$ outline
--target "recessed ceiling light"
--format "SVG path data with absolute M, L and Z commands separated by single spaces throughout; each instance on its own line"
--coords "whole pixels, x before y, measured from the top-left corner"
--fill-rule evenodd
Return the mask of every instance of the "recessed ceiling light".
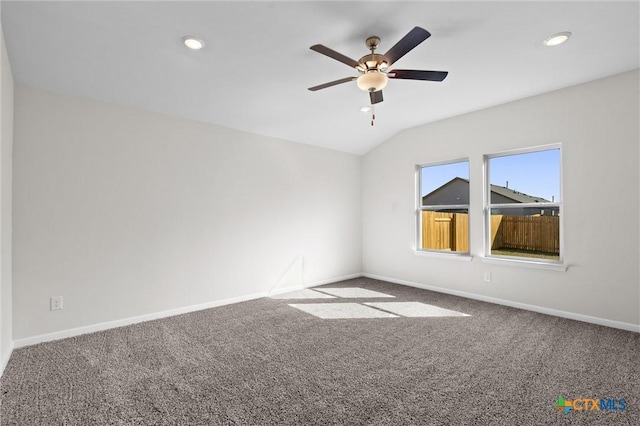
M 571 37 L 572 33 L 570 32 L 561 32 L 553 35 L 545 39 L 543 43 L 546 46 L 553 47 L 564 43 Z
M 192 36 L 184 36 L 182 40 L 183 40 L 184 45 L 188 48 L 194 50 L 199 50 L 203 48 L 204 46 L 204 42 L 202 39 Z
M 362 106 L 360 109 L 361 112 L 370 112 L 372 109 L 372 107 L 370 106 Z

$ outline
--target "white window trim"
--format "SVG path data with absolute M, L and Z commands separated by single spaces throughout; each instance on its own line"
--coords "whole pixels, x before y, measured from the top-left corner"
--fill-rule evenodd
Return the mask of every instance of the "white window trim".
M 474 257 L 469 253 L 451 252 L 432 250 L 421 249 L 417 249 L 412 252 L 417 256 L 445 259 L 463 261 L 471 261 Z
M 470 204 L 443 205 L 431 206 L 422 206 L 422 188 L 421 169 L 426 167 L 466 162 L 469 168 L 469 183 L 471 179 L 470 172 L 471 163 L 469 158 L 459 158 L 457 159 L 447 160 L 416 165 L 415 172 L 416 192 L 415 219 L 416 217 L 416 244 L 414 252 L 416 255 L 455 259 L 469 261 L 472 259 L 471 252 L 471 242 L 470 231 L 468 237 L 469 241 L 467 243 L 469 248 L 469 252 L 450 252 L 438 250 L 422 249 L 422 211 L 430 207 L 457 209 L 467 208 L 470 221 Z M 469 201 L 471 201 L 471 193 L 469 193 Z
M 524 258 L 492 256 L 490 257 L 481 257 L 482 262 L 492 264 L 537 269 L 554 270 L 563 272 L 567 270 L 569 266 L 565 263 L 559 262 L 539 262 L 532 258 L 530 259 Z
M 563 179 L 562 142 L 539 146 L 505 151 L 483 155 L 483 192 L 484 254 L 482 261 L 488 263 L 524 267 L 538 269 L 546 269 L 562 271 L 566 271 L 569 265 L 564 262 L 564 220 L 565 214 L 563 208 Z M 551 203 L 519 203 L 516 207 L 534 207 L 538 208 L 553 207 L 558 207 L 561 213 L 559 217 L 560 224 L 559 239 L 560 248 L 558 261 L 545 261 L 545 259 L 491 255 L 491 208 L 517 208 L 512 204 L 490 204 L 491 197 L 489 159 L 494 158 L 542 151 L 559 149 L 559 176 L 560 180 L 559 191 L 559 201 Z

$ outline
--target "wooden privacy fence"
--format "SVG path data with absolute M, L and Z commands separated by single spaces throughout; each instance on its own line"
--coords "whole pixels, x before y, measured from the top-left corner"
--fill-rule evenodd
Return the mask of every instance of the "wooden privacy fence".
M 529 251 L 537 251 L 551 253 L 559 253 L 559 216 L 527 216 L 491 215 L 491 249 L 508 248 Z M 464 252 L 469 252 L 468 213 L 450 213 L 427 211 L 422 211 L 422 249 L 445 250 Z
M 422 248 L 436 250 L 445 250 L 465 252 L 469 252 L 468 243 L 468 214 L 464 213 L 449 213 L 426 211 L 422 211 Z
M 530 251 L 537 251 L 551 253 L 559 253 L 559 216 L 522 216 L 500 215 L 491 215 L 492 249 L 497 249 L 506 248 Z

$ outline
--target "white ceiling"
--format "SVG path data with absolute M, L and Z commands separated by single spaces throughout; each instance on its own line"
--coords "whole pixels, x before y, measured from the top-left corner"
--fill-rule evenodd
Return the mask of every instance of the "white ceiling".
M 122 2 L 18 2 L 2 1 L 2 23 L 15 81 L 22 84 L 92 98 L 280 138 L 358 154 L 362 154 L 404 129 L 533 95 L 638 68 L 639 64 L 639 1 L 617 2 L 485 2 L 481 1 L 367 2 L 242 2 L 163 2 L 136 1 Z M 380 53 L 384 53 L 414 26 L 422 26 L 433 35 L 396 63 L 393 68 L 437 70 L 450 71 L 444 83 L 392 79 L 384 92 L 385 101 L 376 108 L 376 126 L 370 127 L 370 116 L 359 111 L 369 97 L 352 82 L 311 93 L 307 87 L 358 74 L 354 69 L 308 49 L 318 42 L 357 60 L 367 52 L 363 39 L 372 34 L 381 37 Z M 564 45 L 553 48 L 544 47 L 541 40 L 558 31 L 572 31 L 573 37 Z M 188 51 L 181 43 L 182 36 L 189 34 L 203 38 L 207 46 L 201 51 Z

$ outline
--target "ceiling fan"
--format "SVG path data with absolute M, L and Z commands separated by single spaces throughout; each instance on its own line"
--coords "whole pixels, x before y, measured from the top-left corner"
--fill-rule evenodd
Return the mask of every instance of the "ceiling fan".
M 386 87 L 388 79 L 403 79 L 433 81 L 443 81 L 449 72 L 443 71 L 432 71 L 397 69 L 388 70 L 390 66 L 432 35 L 427 30 L 416 26 L 383 55 L 374 52 L 380 44 L 380 38 L 376 36 L 368 37 L 365 42 L 367 48 L 371 50 L 370 54 L 365 55 L 356 61 L 321 44 L 312 45 L 310 49 L 334 59 L 356 69 L 361 74 L 357 77 L 348 77 L 308 88 L 312 92 L 340 84 L 356 80 L 358 88 L 369 93 L 372 106 L 383 101 L 382 89 Z

